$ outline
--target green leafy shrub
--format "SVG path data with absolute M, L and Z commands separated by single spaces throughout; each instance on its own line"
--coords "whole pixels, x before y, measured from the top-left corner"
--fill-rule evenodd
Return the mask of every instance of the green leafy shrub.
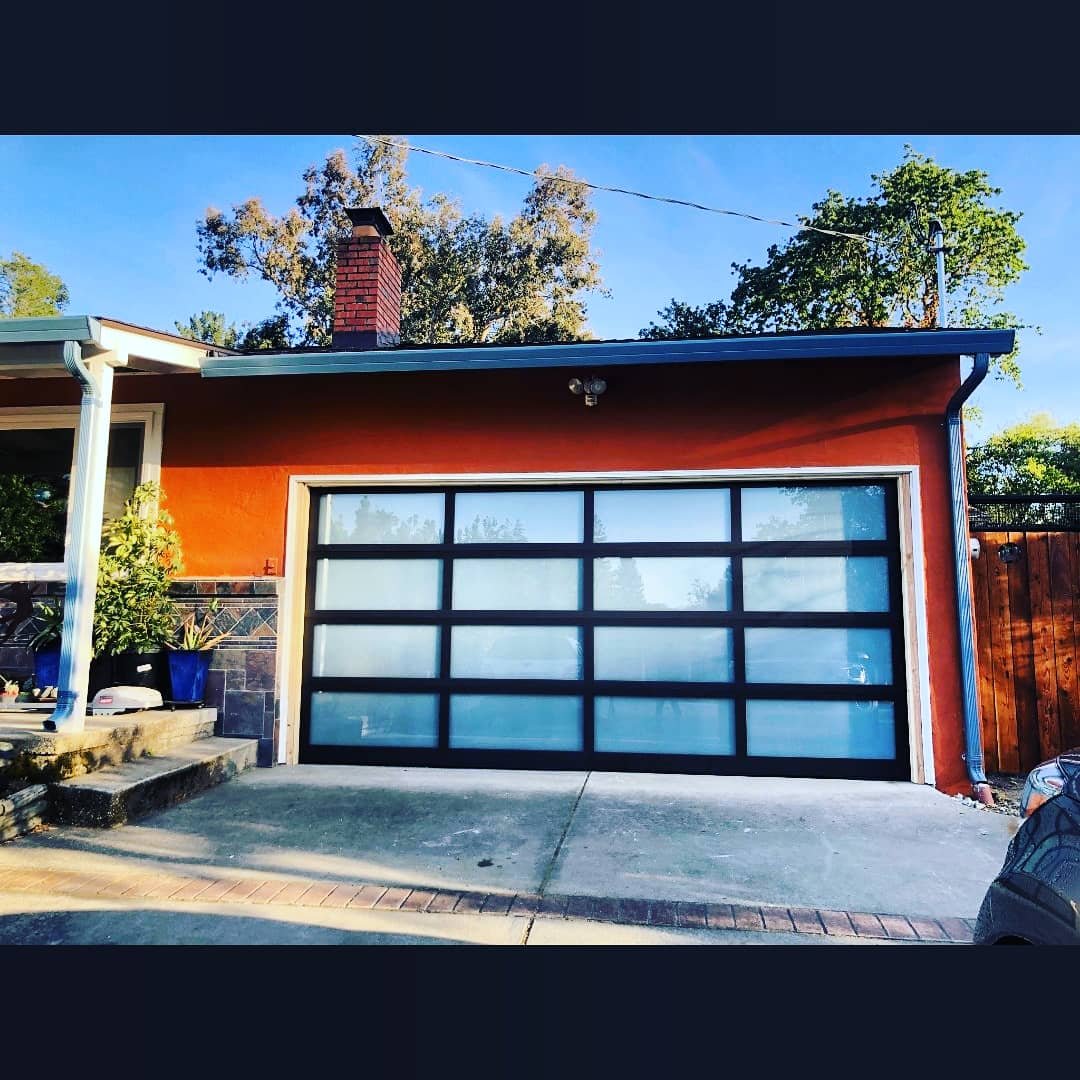
M 183 569 L 181 546 L 171 515 L 159 506 L 163 495 L 158 484 L 144 483 L 137 487 L 120 515 L 106 523 L 103 528 L 93 626 L 94 656 L 129 652 L 146 653 L 160 650 L 173 636 L 176 623 L 176 606 L 168 594 L 172 578 Z
M 60 642 L 63 624 L 63 609 L 59 603 L 46 602 L 40 605 L 35 612 L 35 618 L 36 632 L 28 644 L 28 648 L 34 652 Z
M 66 519 L 66 499 L 45 479 L 22 474 L 0 474 L 0 561 L 23 562 L 62 561 L 64 557 L 64 535 Z

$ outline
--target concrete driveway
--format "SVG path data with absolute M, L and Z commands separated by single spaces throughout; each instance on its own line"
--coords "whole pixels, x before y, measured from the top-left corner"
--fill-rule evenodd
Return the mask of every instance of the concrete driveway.
M 927 787 L 898 783 L 722 777 L 313 766 L 253 770 L 176 807 L 113 830 L 57 828 L 0 845 L 0 943 L 32 942 L 563 943 L 742 943 L 961 940 L 1003 858 L 1016 819 L 963 805 Z

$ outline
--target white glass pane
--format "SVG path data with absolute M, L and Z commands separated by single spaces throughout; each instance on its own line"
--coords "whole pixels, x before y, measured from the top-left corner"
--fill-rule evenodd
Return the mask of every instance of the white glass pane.
M 594 631 L 595 679 L 606 680 L 704 681 L 726 682 L 732 680 L 731 630 L 726 628 L 690 627 L 599 627 Z
M 806 683 L 872 685 L 889 685 L 892 681 L 891 634 L 888 629 L 781 628 L 746 628 L 745 635 L 747 681 L 762 683 Z
M 582 675 L 581 630 L 576 627 L 459 626 L 453 628 L 451 643 L 451 676 L 461 678 L 502 678 L 579 679 Z
M 573 751 L 583 748 L 583 707 L 581 698 L 543 695 L 452 695 L 450 706 L 450 748 L 554 750 Z
M 459 559 L 454 561 L 453 580 L 453 607 L 461 610 L 577 610 L 581 601 L 581 561 L 573 559 Z
M 742 489 L 742 523 L 743 539 L 748 541 L 879 540 L 885 538 L 885 495 L 883 486 L 791 486 Z
M 310 742 L 315 745 L 436 747 L 438 739 L 438 696 L 432 694 L 363 693 L 315 691 L 311 700 Z
M 596 697 L 595 745 L 596 751 L 655 754 L 694 754 L 731 755 L 735 751 L 734 708 L 731 700 L 666 698 Z
M 143 424 L 131 425 L 113 425 L 110 430 L 105 483 L 104 512 L 105 519 L 112 519 L 122 514 L 125 502 L 130 498 L 139 481 L 143 436 Z
M 579 491 L 542 491 L 538 492 L 489 492 L 461 493 L 455 496 L 455 538 L 458 543 L 530 543 L 581 542 L 583 538 L 583 493 Z
M 601 558 L 594 561 L 594 586 L 595 606 L 597 610 L 643 611 L 648 610 L 727 610 L 730 606 L 731 573 L 729 558 L 651 557 L 637 558 Z
M 886 557 L 830 556 L 829 557 L 745 558 L 743 562 L 744 584 L 744 606 L 747 611 L 774 611 L 885 612 L 889 606 L 887 562 Z
M 442 563 L 438 560 L 382 560 L 319 559 L 317 568 L 315 606 L 320 610 L 438 610 L 441 604 Z
M 895 757 L 894 705 L 887 702 L 844 702 L 749 700 L 747 704 L 748 753 L 752 756 L 783 757 L 816 757 L 891 759 Z
M 730 494 L 727 489 L 705 488 L 597 491 L 594 503 L 594 539 L 598 542 L 664 541 L 687 542 L 730 541 Z
M 438 674 L 438 628 L 431 626 L 411 626 L 381 625 L 370 626 L 316 625 L 314 633 L 313 676 L 337 677 L 433 678 Z
M 438 543 L 442 542 L 445 499 L 440 493 L 362 494 L 343 494 L 331 493 L 322 496 L 320 502 L 319 542 L 325 544 L 341 543 L 354 544 L 403 544 Z

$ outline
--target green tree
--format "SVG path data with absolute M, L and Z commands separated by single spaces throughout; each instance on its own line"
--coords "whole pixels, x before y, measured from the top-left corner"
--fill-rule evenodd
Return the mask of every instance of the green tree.
M 282 314 L 266 318 L 255 324 L 241 323 L 242 334 L 237 347 L 246 350 L 269 349 L 284 349 L 290 346 L 289 328 L 287 315 Z
M 253 274 L 275 286 L 290 345 L 326 345 L 331 339 L 337 241 L 350 229 L 345 209 L 356 206 L 381 206 L 395 230 L 388 242 L 402 268 L 401 337 L 406 343 L 571 341 L 585 336 L 586 293 L 604 292 L 590 240 L 595 219 L 586 188 L 572 183 L 573 174 L 561 166 L 552 175 L 560 179 L 536 178 L 519 212 L 510 220 L 463 215 L 459 203 L 442 193 L 426 198 L 406 181 L 407 143 L 395 139 L 392 145 L 358 142 L 351 165 L 343 150 L 332 152 L 321 166 L 311 166 L 303 173 L 304 191 L 285 215 L 274 215 L 255 197 L 234 206 L 229 213 L 210 207 L 197 228 L 200 269 L 208 278 L 219 272 L 241 280 Z
M 1012 313 L 1001 310 L 1005 289 L 1028 267 L 1021 259 L 1026 246 L 1016 227 L 1022 214 L 990 205 L 1001 193 L 981 170 L 956 171 L 907 147 L 901 164 L 888 172 L 870 176 L 877 190 L 866 198 L 852 198 L 830 189 L 810 215 L 797 218 L 804 225 L 867 236 L 876 243 L 803 231 L 767 249 L 765 264 L 732 263 L 737 280 L 729 298 L 697 307 L 673 299 L 639 335 L 654 339 L 718 334 L 856 327 L 933 327 L 938 314 L 936 261 L 927 244 L 928 218 L 938 216 L 946 231 L 946 297 L 949 326 L 998 328 L 1023 326 Z M 995 374 L 1020 382 L 1015 352 L 995 361 Z
M 0 317 L 16 318 L 49 316 L 60 314 L 69 301 L 68 289 L 60 277 L 51 273 L 42 265 L 34 262 L 21 252 L 13 251 L 9 259 L 0 259 Z
M 225 315 L 220 312 L 205 310 L 197 315 L 192 315 L 186 323 L 175 322 L 175 326 L 180 335 L 202 343 L 218 345 L 227 348 L 236 348 L 240 339 L 240 331 L 236 324 L 226 322 Z
M 203 310 L 200 314 L 191 316 L 186 323 L 175 322 L 179 335 L 204 343 L 218 345 L 225 348 L 246 350 L 287 348 L 289 344 L 287 317 L 283 315 L 269 317 L 255 324 L 244 322 L 239 324 L 227 323 L 224 313 Z
M 969 491 L 973 494 L 1059 494 L 1080 492 L 1080 423 L 1058 425 L 1050 414 L 1039 413 L 988 438 L 984 442 L 970 447 L 967 453 L 967 472 Z

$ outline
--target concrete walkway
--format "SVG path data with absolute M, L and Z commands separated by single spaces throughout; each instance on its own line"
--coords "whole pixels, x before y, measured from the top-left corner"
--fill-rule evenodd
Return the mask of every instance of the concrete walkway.
M 1013 818 L 967 807 L 923 786 L 849 781 L 311 766 L 253 770 L 180 806 L 114 830 L 53 829 L 0 845 L 0 943 L 33 942 L 218 943 L 744 943 L 963 940 L 1017 823 Z

